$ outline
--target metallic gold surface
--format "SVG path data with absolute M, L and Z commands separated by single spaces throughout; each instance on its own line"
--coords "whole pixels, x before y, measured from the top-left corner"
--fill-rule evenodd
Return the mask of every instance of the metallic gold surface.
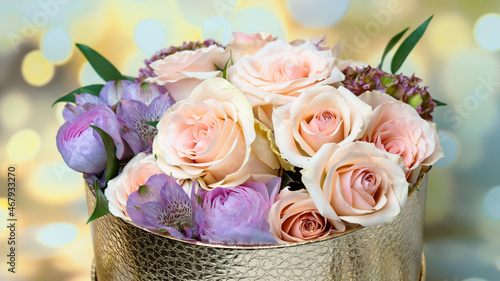
M 365 228 L 358 228 L 348 233 L 336 237 L 293 244 L 271 246 L 247 247 L 225 246 L 200 243 L 195 244 L 151 233 L 123 220 L 109 214 L 91 223 L 95 260 L 95 272 L 99 281 L 116 280 L 295 280 L 392 280 L 404 281 L 425 280 L 425 266 L 422 260 L 423 230 L 427 176 L 423 176 L 419 187 L 420 191 L 412 191 L 404 209 L 391 223 Z M 87 196 L 89 212 L 93 210 L 95 198 L 87 187 Z

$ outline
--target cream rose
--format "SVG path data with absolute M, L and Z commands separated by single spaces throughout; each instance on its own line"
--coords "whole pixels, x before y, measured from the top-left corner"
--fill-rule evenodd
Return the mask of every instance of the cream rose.
M 226 53 L 231 55 L 231 56 L 234 61 L 238 61 L 242 57 L 245 55 L 251 55 L 255 53 L 268 43 L 276 40 L 276 37 L 273 37 L 271 33 L 261 32 L 252 34 L 247 34 L 239 32 L 233 32 L 233 38 L 226 46 Z
M 309 163 L 302 171 L 302 180 L 321 215 L 331 219 L 339 218 L 345 221 L 366 226 L 371 226 L 390 222 L 404 208 L 408 194 L 408 187 L 403 170 L 402 159 L 398 156 L 376 148 L 374 144 L 363 142 L 354 142 L 341 147 L 334 143 L 324 145 L 311 159 Z
M 334 220 L 329 219 L 322 216 L 317 209 L 313 201 L 305 191 L 291 191 L 287 188 L 284 188 L 277 197 L 269 212 L 268 218 L 271 232 L 279 243 L 296 242 L 304 241 L 327 236 L 330 234 L 345 231 L 345 226 L 342 221 L 338 218 Z
M 177 102 L 166 112 L 157 125 L 158 133 L 153 142 L 153 153 L 158 157 L 157 162 L 162 171 L 173 176 L 178 179 L 201 179 L 201 183 L 204 188 L 208 188 L 236 186 L 248 180 L 266 182 L 277 175 L 280 166 L 276 156 L 272 151 L 265 133 L 256 129 L 252 109 L 248 101 L 240 91 L 226 80 L 221 78 L 214 78 L 205 81 L 195 88 L 188 99 Z
M 193 51 L 189 50 L 181 51 L 151 63 L 150 66 L 158 77 L 151 77 L 146 80 L 148 82 L 166 86 L 171 96 L 177 101 L 187 98 L 193 89 L 203 81 L 207 79 L 221 76 L 221 72 L 215 66 L 223 68 L 229 56 L 225 54 L 224 49 L 215 45 L 198 49 Z
M 334 84 L 343 80 L 344 76 L 335 65 L 335 59 L 332 55 L 331 51 L 319 51 L 316 46 L 309 41 L 299 46 L 292 46 L 291 44 L 278 40 L 267 44 L 256 53 L 250 56 L 245 56 L 228 69 L 228 78 L 234 84 L 247 96 L 253 107 L 270 104 L 275 105 L 283 105 L 292 101 L 301 94 L 303 90 L 313 85 L 319 85 Z
M 421 118 L 418 113 L 412 106 L 397 100 L 390 96 L 381 92 L 375 91 L 362 93 L 359 98 L 370 104 L 374 109 L 373 114 L 367 126 L 367 130 L 362 138 L 363 141 L 374 143 L 378 148 L 403 157 L 407 179 L 413 185 L 418 178 L 422 166 L 429 166 L 433 164 L 440 158 L 444 156 L 442 148 L 436 131 L 433 124 Z
M 140 186 L 144 184 L 152 175 L 158 174 L 162 174 L 162 172 L 156 163 L 156 161 L 153 155 L 144 153 L 139 153 L 127 163 L 122 172 L 116 177 L 110 180 L 105 191 L 105 195 L 107 199 L 110 212 L 115 216 L 130 220 L 130 218 L 126 210 L 127 201 L 130 194 L 138 190 Z
M 273 113 L 273 123 L 276 143 L 283 157 L 295 166 L 304 167 L 312 156 L 326 143 L 336 143 L 343 145 L 352 142 L 363 135 L 371 114 L 371 107 L 365 103 L 344 87 L 335 88 L 331 86 L 314 86 L 304 90 L 302 94 L 290 104 L 275 109 Z

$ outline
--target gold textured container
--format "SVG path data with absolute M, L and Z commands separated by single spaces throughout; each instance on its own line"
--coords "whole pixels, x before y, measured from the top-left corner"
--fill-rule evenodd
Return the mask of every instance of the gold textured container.
M 102 281 L 115 280 L 299 280 L 389 280 L 406 281 L 425 280 L 425 263 L 422 252 L 427 174 L 418 181 L 420 191 L 411 190 L 405 209 L 390 223 L 372 227 L 359 227 L 339 236 L 300 243 L 284 245 L 245 247 L 214 245 L 203 243 L 193 243 L 155 234 L 109 214 L 91 222 L 91 227 L 95 259 L 94 280 Z M 92 186 L 87 186 L 87 198 L 89 213 L 94 209 L 95 197 L 92 192 Z

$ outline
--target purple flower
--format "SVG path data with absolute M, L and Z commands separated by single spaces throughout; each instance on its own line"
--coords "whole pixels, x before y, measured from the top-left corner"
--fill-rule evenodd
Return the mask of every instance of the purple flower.
M 111 136 L 117 149 L 116 154 L 119 160 L 128 156 L 126 149 L 121 137 L 123 132 L 115 114 L 112 110 L 103 105 L 95 105 L 87 111 L 79 113 L 62 125 L 58 131 L 56 138 L 57 147 L 67 165 L 71 168 L 77 171 L 90 174 L 102 172 L 106 167 L 106 155 L 104 145 L 99 134 L 92 128 L 88 125 L 93 125 L 99 127 Z
M 133 83 L 128 85 L 123 92 L 122 97 L 121 95 L 121 100 L 136 100 L 141 102 L 146 105 L 150 105 L 154 99 L 158 97 L 163 96 L 167 94 L 167 89 L 163 86 L 156 84 L 151 84 L 144 82 L 142 83 Z
M 109 106 L 113 106 L 117 104 L 122 97 L 123 94 L 126 88 L 133 83 L 133 82 L 126 80 L 118 80 L 114 81 L 111 81 L 107 82 L 101 90 L 99 94 L 99 98 L 107 105 Z
M 163 174 L 151 176 L 144 185 L 140 186 L 138 190 L 129 195 L 127 202 L 127 212 L 134 223 L 145 228 L 162 232 L 167 232 L 172 236 L 181 239 L 192 239 L 198 236 L 199 230 L 204 223 L 203 211 L 200 206 L 196 201 L 195 188 L 192 189 L 191 199 L 178 183 L 173 178 Z
M 373 68 L 369 66 L 361 68 L 348 67 L 342 71 L 345 75 L 344 86 L 358 96 L 367 91 L 371 91 L 376 90 L 384 92 L 395 98 L 408 104 L 415 108 L 422 118 L 429 121 L 433 121 L 432 113 L 436 104 L 427 90 L 427 88 L 420 85 L 423 80 L 413 75 L 409 77 L 402 74 L 389 74 L 377 68 Z
M 91 109 L 96 105 L 105 105 L 111 108 L 116 105 L 124 93 L 125 89 L 133 82 L 126 80 L 118 80 L 116 81 L 111 81 L 107 82 L 101 90 L 98 96 L 93 95 L 88 93 L 84 93 L 75 95 L 75 105 L 68 103 L 63 111 L 63 116 L 65 121 L 69 121 L 76 116 Z
M 166 88 L 155 84 L 139 83 L 135 83 L 128 86 L 122 95 L 122 99 L 119 103 L 116 110 L 119 120 L 124 126 L 125 133 L 123 137 L 136 155 L 141 152 L 150 153 L 152 141 L 157 133 L 157 129 L 153 126 L 145 124 L 143 122 L 151 122 L 158 121 L 169 107 L 176 102 L 170 96 L 166 94 Z
M 257 182 L 245 183 L 237 187 L 225 188 L 219 187 L 207 192 L 201 192 L 202 202 L 202 206 L 205 216 L 205 224 L 201 231 L 200 236 L 201 242 L 218 243 L 233 245 L 277 244 L 277 243 L 270 231 L 270 227 L 268 221 L 268 213 L 273 202 L 280 185 L 280 178 L 274 178 L 269 181 L 267 185 L 261 182 Z

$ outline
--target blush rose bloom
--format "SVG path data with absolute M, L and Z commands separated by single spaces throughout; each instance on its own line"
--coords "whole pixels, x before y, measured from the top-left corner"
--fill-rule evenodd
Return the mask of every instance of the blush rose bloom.
M 402 157 L 404 161 L 406 177 L 410 184 L 414 184 L 418 178 L 422 166 L 429 166 L 435 163 L 439 159 L 444 156 L 442 147 L 439 140 L 438 135 L 433 124 L 421 118 L 418 113 L 413 107 L 386 94 L 378 91 L 364 93 L 359 97 L 374 108 L 373 114 L 367 126 L 367 130 L 362 138 L 363 141 L 374 143 L 378 148 Z
M 302 171 L 302 180 L 321 215 L 331 219 L 339 218 L 345 221 L 366 226 L 373 226 L 392 221 L 405 206 L 408 194 L 408 185 L 403 171 L 404 167 L 402 159 L 398 156 L 376 148 L 374 144 L 363 142 L 354 142 L 341 147 L 334 143 L 324 145 L 312 158 L 308 165 Z
M 148 77 L 147 82 L 163 85 L 168 89 L 170 95 L 177 101 L 185 99 L 190 95 L 191 91 L 203 81 L 212 78 L 221 76 L 222 72 L 216 69 L 215 65 L 220 68 L 223 68 L 229 56 L 225 54 L 224 49 L 215 45 L 198 49 L 193 51 L 189 50 L 181 51 L 151 63 L 150 66 L 158 77 Z
M 273 120 L 276 144 L 285 159 L 295 166 L 304 167 L 312 156 L 326 143 L 337 143 L 341 146 L 354 141 L 363 135 L 366 125 L 370 119 L 372 110 L 370 106 L 365 103 L 344 87 L 335 88 L 331 86 L 314 86 L 307 89 L 295 100 L 290 104 L 275 109 L 273 113 Z
M 224 79 L 220 78 L 214 78 L 205 81 L 195 88 L 188 99 L 177 102 L 163 116 L 157 126 L 158 133 L 153 143 L 153 152 L 158 158 L 158 164 L 164 173 L 173 175 L 176 179 L 199 179 L 204 188 L 237 186 L 249 180 L 264 182 L 277 175 L 280 166 L 276 156 L 272 151 L 265 133 L 256 130 L 251 106 L 243 94 L 234 86 Z
M 242 57 L 245 55 L 251 55 L 255 53 L 268 43 L 276 40 L 276 37 L 273 37 L 271 33 L 262 32 L 251 34 L 247 34 L 239 32 L 233 32 L 233 37 L 230 42 L 226 46 L 226 53 L 231 55 L 231 56 L 234 61 L 238 61 Z
M 285 187 L 279 194 L 269 212 L 268 220 L 271 227 L 271 232 L 279 243 L 298 242 L 324 237 L 334 233 L 345 231 L 345 226 L 340 219 L 332 220 L 322 216 L 319 212 L 314 203 L 305 190 L 296 191 L 292 191 Z
M 228 68 L 228 79 L 240 89 L 247 97 L 251 101 L 252 107 L 272 104 L 275 106 L 287 104 L 292 101 L 301 94 L 303 90 L 313 85 L 321 85 L 334 84 L 344 80 L 344 76 L 335 65 L 336 60 L 331 51 L 324 51 L 318 50 L 314 44 L 308 41 L 299 46 L 292 46 L 291 44 L 278 40 L 267 44 L 256 53 L 250 56 L 245 56 L 238 61 L 232 66 Z
M 143 153 L 139 153 L 127 163 L 122 172 L 116 177 L 110 180 L 106 189 L 105 190 L 105 195 L 108 201 L 108 206 L 110 211 L 114 216 L 123 218 L 130 221 L 130 218 L 127 212 L 127 202 L 129 195 L 138 190 L 140 186 L 145 184 L 145 183 L 152 175 L 163 174 L 163 173 L 157 165 L 154 155 Z

